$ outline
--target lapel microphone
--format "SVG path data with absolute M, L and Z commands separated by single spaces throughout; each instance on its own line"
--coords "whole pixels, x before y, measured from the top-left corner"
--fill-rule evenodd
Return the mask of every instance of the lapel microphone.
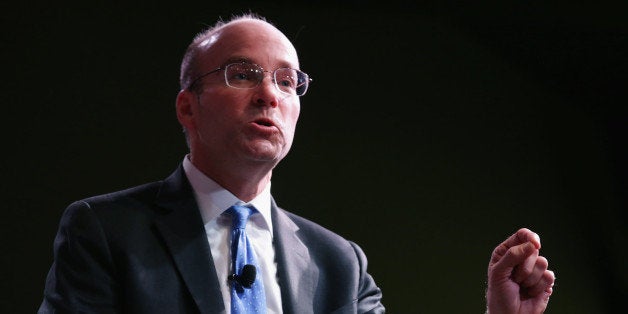
M 235 274 L 235 273 L 228 276 L 228 281 L 234 281 L 238 283 L 243 287 L 250 288 L 254 282 L 256 277 L 256 266 L 249 264 L 243 265 L 242 271 L 240 275 Z

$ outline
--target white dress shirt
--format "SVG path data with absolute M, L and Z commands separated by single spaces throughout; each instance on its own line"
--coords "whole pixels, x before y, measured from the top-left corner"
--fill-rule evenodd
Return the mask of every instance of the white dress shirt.
M 245 229 L 256 255 L 259 264 L 264 287 L 268 314 L 282 313 L 281 293 L 277 280 L 277 266 L 275 262 L 275 252 L 272 242 L 273 227 L 271 217 L 271 207 L 270 182 L 261 193 L 248 203 L 243 202 L 227 190 L 222 187 L 195 167 L 186 156 L 183 162 L 184 170 L 193 190 L 197 203 L 199 207 L 217 274 L 224 304 L 226 309 L 225 313 L 230 314 L 230 289 L 226 278 L 231 272 L 230 243 L 231 217 L 222 213 L 234 204 L 249 204 L 254 206 L 259 212 L 250 216 Z

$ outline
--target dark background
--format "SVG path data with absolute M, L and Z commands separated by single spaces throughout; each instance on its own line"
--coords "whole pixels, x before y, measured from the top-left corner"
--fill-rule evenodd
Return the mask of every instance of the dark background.
M 2 196 L 4 200 L 2 303 L 2 313 L 34 313 L 41 302 L 45 277 L 52 260 L 52 244 L 63 209 L 74 200 L 164 178 L 178 166 L 187 150 L 174 111 L 180 58 L 194 35 L 218 18 L 251 10 L 266 16 L 292 40 L 300 54 L 302 68 L 315 79 L 303 102 L 293 150 L 273 174 L 273 194 L 280 206 L 311 219 L 360 244 L 369 257 L 369 269 L 384 293 L 383 301 L 391 313 L 483 313 L 486 266 L 493 247 L 522 226 L 541 234 L 544 254 L 559 277 L 548 313 L 616 313 L 625 310 L 628 280 L 627 151 L 624 135 L 627 129 L 628 20 L 626 7 L 603 2 L 592 5 L 535 1 L 409 3 L 397 1 L 373 2 L 278 1 L 271 3 L 236 1 L 117 4 L 113 1 L 87 1 L 83 4 L 41 5 L 29 2 L 2 5 L 3 131 Z

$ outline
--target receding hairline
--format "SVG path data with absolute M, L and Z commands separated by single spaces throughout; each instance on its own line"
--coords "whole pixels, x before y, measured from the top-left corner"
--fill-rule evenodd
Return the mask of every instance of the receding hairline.
M 247 14 L 235 15 L 226 21 L 221 18 L 213 25 L 207 28 L 196 35 L 188 47 L 185 53 L 181 64 L 180 75 L 180 88 L 183 89 L 189 88 L 194 78 L 200 76 L 199 61 L 202 48 L 201 47 L 202 43 L 223 30 L 227 27 L 247 22 L 254 22 L 263 24 L 273 29 L 285 37 L 289 42 L 290 40 L 275 25 L 262 16 L 254 13 L 245 13 Z

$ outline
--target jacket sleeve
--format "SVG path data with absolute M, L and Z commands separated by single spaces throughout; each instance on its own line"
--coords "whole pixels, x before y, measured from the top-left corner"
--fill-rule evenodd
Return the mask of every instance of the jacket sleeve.
M 360 274 L 358 294 L 358 313 L 365 313 L 374 314 L 385 313 L 385 309 L 381 301 L 382 297 L 382 293 L 379 287 L 377 287 L 373 278 L 367 271 L 367 258 L 359 246 L 353 242 L 349 241 L 356 254 L 358 261 Z
M 58 232 L 54 242 L 54 260 L 46 280 L 43 301 L 37 313 L 116 313 L 117 295 L 118 288 L 115 281 L 114 268 L 106 235 L 100 222 L 94 212 L 86 202 L 75 202 L 67 208 L 61 219 Z

